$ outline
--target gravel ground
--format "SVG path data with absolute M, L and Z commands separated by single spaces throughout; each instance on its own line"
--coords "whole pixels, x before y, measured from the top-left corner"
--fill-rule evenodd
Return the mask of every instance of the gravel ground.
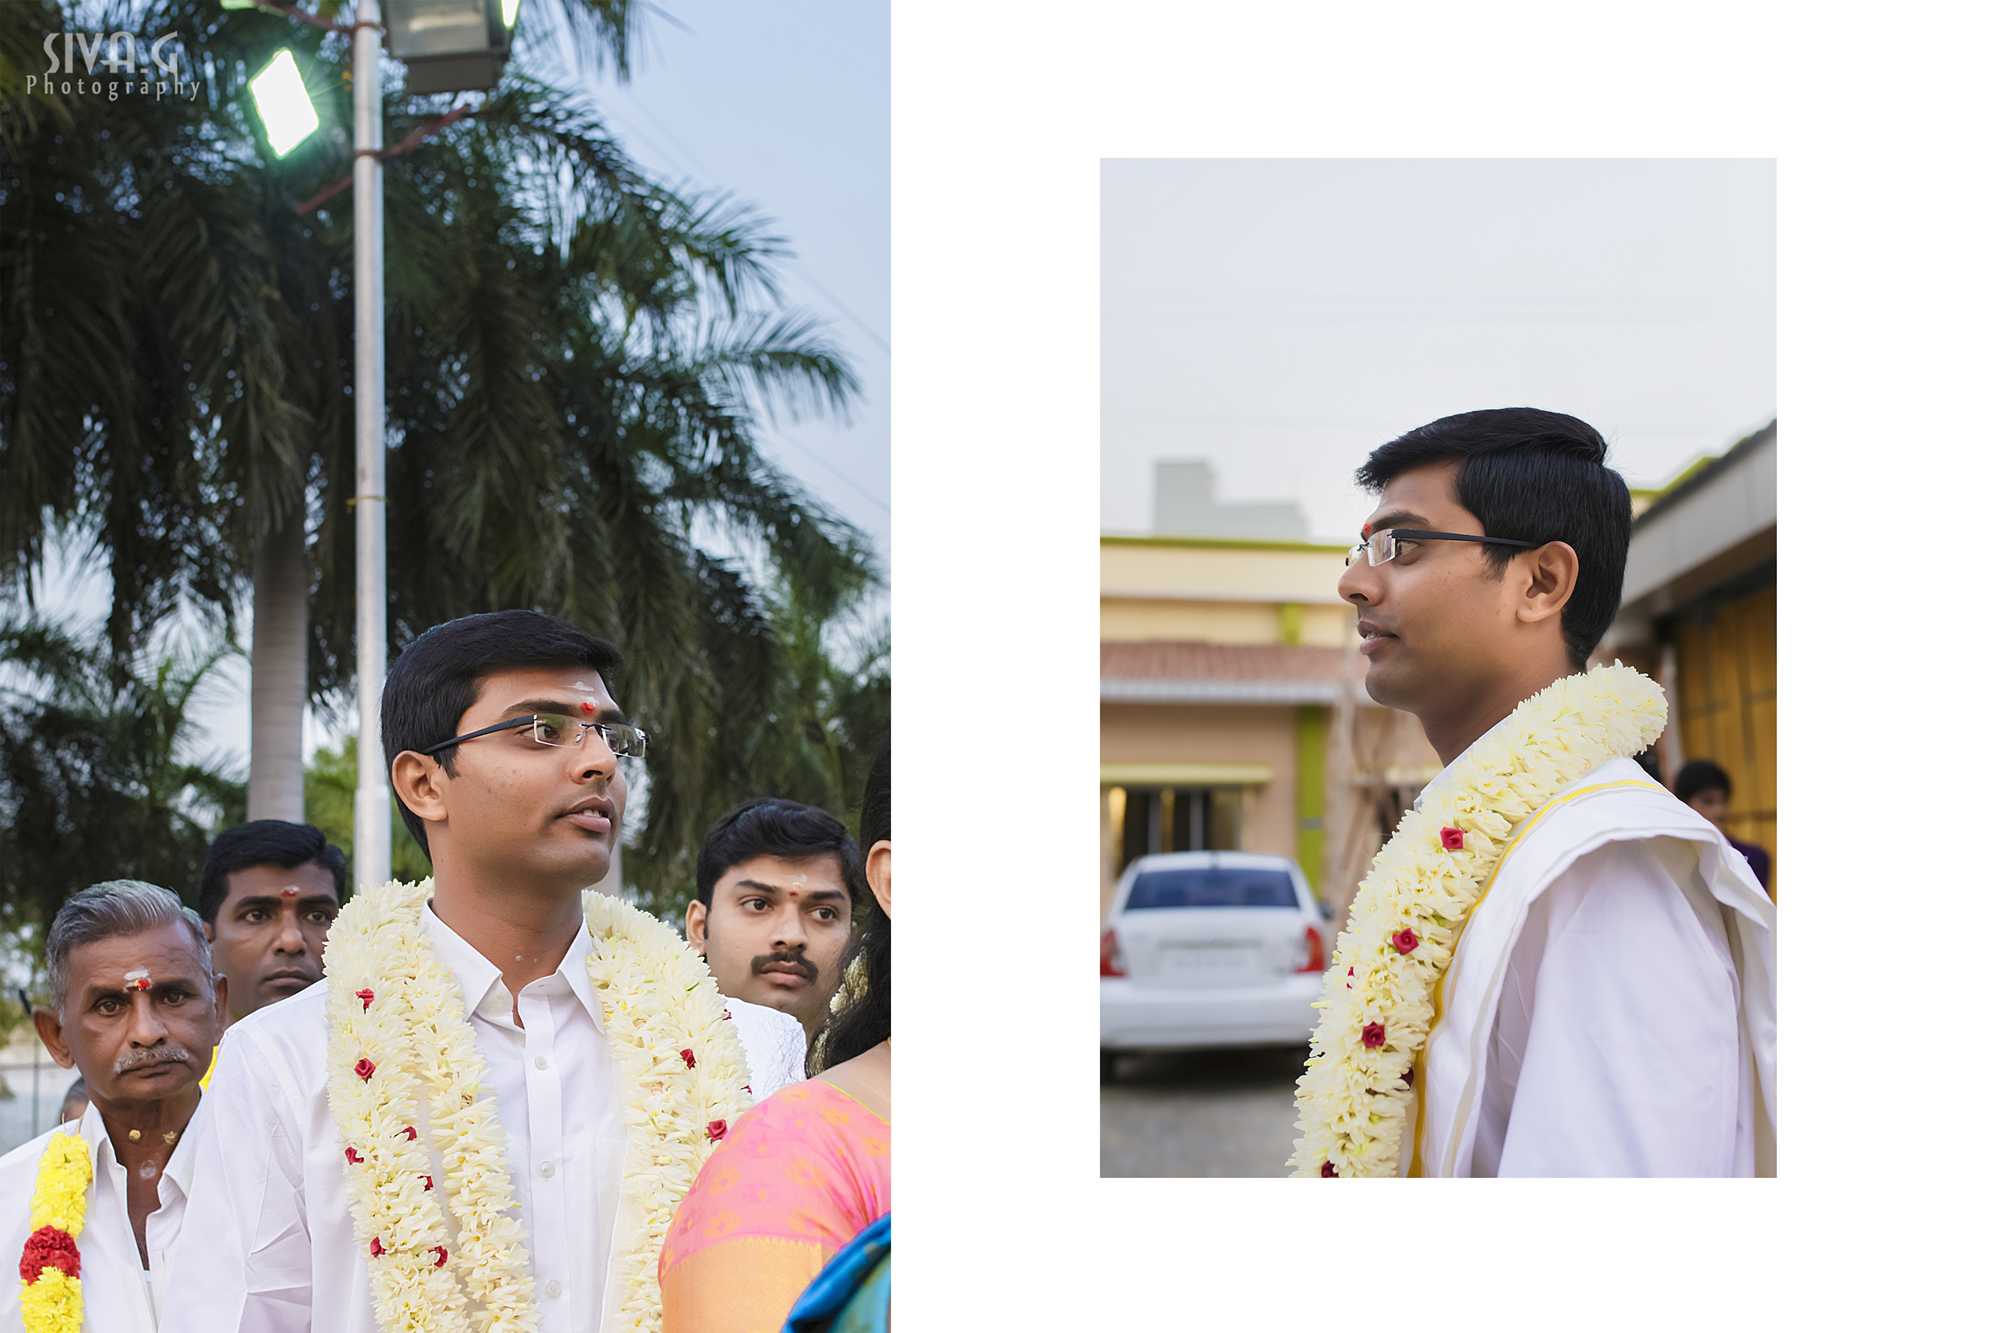
M 1293 1092 L 1307 1052 L 1302 1048 L 1120 1056 L 1116 1080 L 1100 1086 L 1100 1172 L 1103 1177 L 1283 1177 L 1295 1134 Z

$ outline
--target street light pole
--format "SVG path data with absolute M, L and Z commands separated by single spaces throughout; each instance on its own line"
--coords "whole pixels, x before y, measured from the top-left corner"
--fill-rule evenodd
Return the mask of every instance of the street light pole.
M 359 718 L 354 826 L 354 882 L 356 889 L 381 883 L 390 877 L 389 787 L 380 731 L 380 702 L 386 667 L 385 397 L 381 91 L 380 86 L 381 11 L 378 0 L 357 0 L 354 23 L 353 78 L 355 153 L 353 173 L 355 246 L 355 367 L 357 675 Z

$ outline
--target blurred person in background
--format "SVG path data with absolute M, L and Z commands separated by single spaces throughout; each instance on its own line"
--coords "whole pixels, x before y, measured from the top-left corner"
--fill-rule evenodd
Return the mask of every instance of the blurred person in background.
M 1726 823 L 1733 785 L 1727 771 L 1713 761 L 1698 758 L 1685 763 L 1677 774 L 1673 789 L 1675 795 L 1723 832 L 1724 836 L 1749 864 L 1759 883 L 1769 893 L 1771 860 L 1768 850 L 1758 845 L 1740 841 L 1729 835 Z
M 685 909 L 685 936 L 705 959 L 724 995 L 788 1013 L 802 1025 L 809 1044 L 824 1028 L 850 940 L 861 880 L 860 855 L 845 826 L 825 810 L 793 801 L 769 797 L 744 802 L 710 827 L 698 856 L 696 898 Z
M 327 935 L 347 891 L 347 860 L 316 826 L 267 818 L 226 829 L 211 843 L 203 869 L 198 906 L 218 974 L 229 978 L 230 1024 L 269 1004 L 294 995 L 321 980 Z M 223 1056 L 219 1042 L 201 1082 L 206 1091 Z
M 321 979 L 327 934 L 347 893 L 348 869 L 346 856 L 314 825 L 266 818 L 226 829 L 211 843 L 203 870 L 198 906 L 219 973 L 230 978 L 231 1023 L 273 1002 L 296 994 Z
M 855 950 L 861 974 L 860 990 L 836 1015 L 827 1034 L 820 1075 L 776 1093 L 741 1118 L 708 1162 L 675 1215 L 659 1260 L 664 1327 L 678 1333 L 748 1333 L 752 1330 L 830 1328 L 887 1329 L 890 1194 L 890 919 L 891 915 L 890 758 L 885 738 L 867 780 L 860 820 L 867 901 Z

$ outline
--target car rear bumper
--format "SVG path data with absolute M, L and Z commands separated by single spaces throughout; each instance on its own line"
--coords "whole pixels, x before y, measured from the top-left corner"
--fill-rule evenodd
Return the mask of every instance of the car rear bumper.
M 1296 975 L 1250 987 L 1177 987 L 1135 984 L 1130 978 L 1105 978 L 1100 980 L 1100 1043 L 1103 1050 L 1146 1050 L 1308 1044 L 1318 1015 L 1312 1004 L 1321 996 L 1323 977 L 1317 973 Z

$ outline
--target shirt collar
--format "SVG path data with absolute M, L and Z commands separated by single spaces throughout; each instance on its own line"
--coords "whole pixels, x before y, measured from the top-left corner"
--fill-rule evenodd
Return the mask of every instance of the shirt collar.
M 500 969 L 440 919 L 427 902 L 421 915 L 423 927 L 434 950 L 459 983 L 468 1020 L 476 1012 L 504 1026 L 512 1026 L 514 999 L 502 981 Z M 587 959 L 595 950 L 595 942 L 585 918 L 553 975 L 562 979 L 574 993 L 601 1034 L 605 1028 L 596 993 L 588 974 Z
M 115 1180 L 114 1167 L 121 1169 L 108 1130 L 94 1101 L 87 1101 L 78 1131 L 90 1156 L 94 1179 L 109 1183 Z M 192 1141 L 204 1119 L 199 1105 L 161 1172 L 163 1182 L 171 1181 L 185 1197 L 195 1152 Z M 168 1201 L 162 1194 L 162 1206 Z

